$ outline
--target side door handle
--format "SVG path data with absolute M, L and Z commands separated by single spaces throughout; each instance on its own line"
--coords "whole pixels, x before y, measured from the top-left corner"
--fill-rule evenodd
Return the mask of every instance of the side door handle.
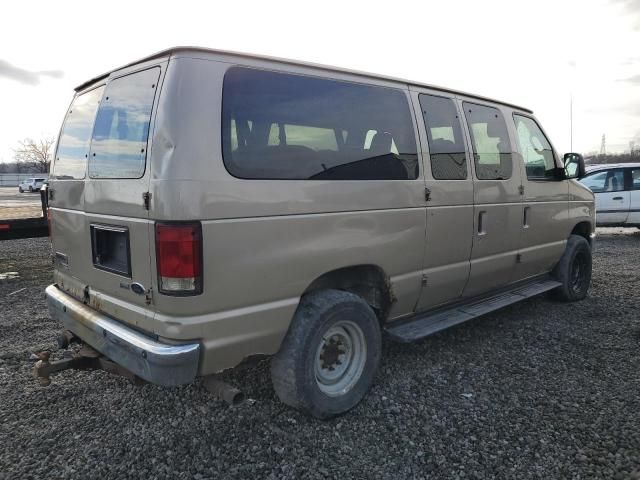
M 623 197 L 617 196 L 618 197 L 613 197 L 612 200 L 623 200 Z
M 487 212 L 485 211 L 480 211 L 478 217 L 478 236 L 482 236 L 486 235 L 486 216 Z
M 529 227 L 530 207 L 526 206 L 528 207 L 524 207 L 523 216 L 523 228 L 529 228 Z

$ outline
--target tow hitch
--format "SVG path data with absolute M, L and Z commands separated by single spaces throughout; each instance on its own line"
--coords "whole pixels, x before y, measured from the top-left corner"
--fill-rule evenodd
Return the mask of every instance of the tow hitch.
M 37 354 L 38 360 L 34 366 L 33 371 L 34 377 L 39 381 L 42 386 L 47 386 L 51 384 L 51 375 L 70 369 L 81 370 L 103 370 L 126 378 L 135 384 L 143 384 L 144 380 L 109 359 L 88 345 L 83 343 L 70 332 L 64 331 L 58 339 L 58 343 L 61 349 L 68 347 L 72 343 L 80 343 L 80 348 L 74 351 L 71 357 L 54 361 L 50 361 L 50 351 L 44 351 Z

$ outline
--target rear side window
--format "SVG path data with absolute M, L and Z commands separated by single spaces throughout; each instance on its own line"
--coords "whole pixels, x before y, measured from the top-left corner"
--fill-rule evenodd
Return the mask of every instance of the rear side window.
M 417 150 L 414 131 L 406 95 L 400 90 L 350 83 L 319 78 L 234 67 L 225 74 L 223 92 L 223 121 L 222 134 L 224 163 L 230 173 L 238 178 L 257 179 L 401 180 L 418 178 Z
M 528 179 L 539 180 L 555 180 L 555 163 L 553 151 L 549 142 L 535 121 L 528 117 L 518 115 L 514 115 L 518 142 L 520 152 L 523 158 Z
M 456 107 L 452 99 L 443 97 L 421 94 L 419 97 L 425 123 L 428 139 L 432 174 L 434 179 L 451 180 L 459 180 L 467 178 L 466 156 L 460 121 Z
M 463 104 L 466 118 L 470 128 L 474 154 L 474 160 L 477 178 L 481 180 L 505 180 L 510 178 L 512 174 L 512 153 L 506 124 L 501 112 L 496 108 L 464 102 Z
M 92 138 L 89 165 L 89 177 L 94 178 L 140 178 L 144 174 L 147 144 L 152 106 L 159 76 L 160 69 L 156 67 L 112 80 L 107 86 L 97 114 Z
M 73 101 L 65 119 L 56 153 L 52 176 L 56 179 L 83 179 L 85 175 L 88 154 L 92 130 L 97 109 L 104 90 L 102 86 L 77 96 Z

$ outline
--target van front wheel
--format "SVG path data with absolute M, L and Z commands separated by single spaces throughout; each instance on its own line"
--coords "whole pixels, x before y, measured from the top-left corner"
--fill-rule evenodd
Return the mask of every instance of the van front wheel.
M 317 418 L 323 419 L 344 413 L 359 403 L 370 387 L 378 367 L 381 354 L 381 335 L 378 320 L 372 309 L 363 299 L 351 293 L 337 290 L 326 290 L 312 293 L 303 297 L 279 352 L 271 360 L 271 377 L 277 396 L 286 404 L 303 411 Z
M 553 272 L 554 276 L 562 285 L 556 288 L 553 292 L 555 297 L 560 300 L 569 302 L 581 300 L 586 297 L 590 285 L 592 272 L 592 254 L 590 246 L 586 239 L 577 235 L 571 235 L 569 239 L 564 253 Z

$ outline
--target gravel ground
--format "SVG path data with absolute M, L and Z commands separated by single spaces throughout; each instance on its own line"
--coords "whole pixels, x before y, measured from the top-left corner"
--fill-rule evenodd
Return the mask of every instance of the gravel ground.
M 595 254 L 593 286 L 589 298 L 576 304 L 555 303 L 545 298 L 532 299 L 408 346 L 385 342 L 381 369 L 371 392 L 359 406 L 344 416 L 322 423 L 280 405 L 271 386 L 266 361 L 254 368 L 228 374 L 228 380 L 242 388 L 251 400 L 233 409 L 212 398 L 199 383 L 171 390 L 149 385 L 138 387 L 102 372 L 65 372 L 55 377 L 51 387 L 41 388 L 31 376 L 30 352 L 54 348 L 54 338 L 60 327 L 46 313 L 43 290 L 51 278 L 47 239 L 5 241 L 0 246 L 0 274 L 15 270 L 20 276 L 0 281 L 0 479 L 27 478 L 337 478 L 396 479 L 419 478 L 640 478 L 640 352 L 639 285 L 640 231 L 609 229 L 600 233 Z

